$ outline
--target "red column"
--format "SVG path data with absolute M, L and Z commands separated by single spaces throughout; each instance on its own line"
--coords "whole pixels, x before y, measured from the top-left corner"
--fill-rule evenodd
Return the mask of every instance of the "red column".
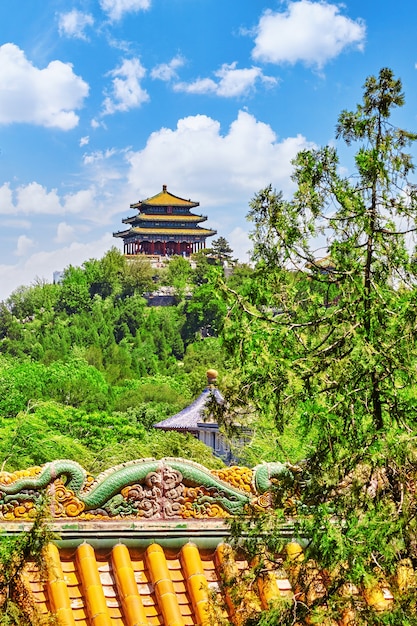
M 154 244 L 153 240 L 150 244 L 150 254 L 153 255 L 154 253 Z

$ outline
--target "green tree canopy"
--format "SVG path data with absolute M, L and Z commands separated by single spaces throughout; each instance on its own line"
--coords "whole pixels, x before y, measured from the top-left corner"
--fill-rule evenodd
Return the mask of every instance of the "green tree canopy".
M 378 76 L 366 79 L 362 103 L 353 111 L 342 111 L 337 126 L 337 138 L 349 145 L 358 144 L 354 159 L 355 172 L 345 177 L 335 147 L 301 151 L 294 162 L 295 195 L 289 200 L 269 187 L 259 192 L 252 201 L 249 218 L 255 226 L 252 235 L 258 287 L 248 294 L 233 293 L 225 329 L 226 347 L 235 355 L 241 383 L 233 403 L 253 406 L 267 426 L 285 435 L 287 427 L 296 424 L 304 441 L 298 452 L 307 455 L 299 511 L 308 511 L 305 529 L 311 540 L 309 555 L 332 573 L 334 586 L 316 603 L 323 606 L 333 602 L 343 581 L 365 586 L 372 580 L 390 578 L 401 559 L 415 555 L 417 528 L 414 490 L 405 488 L 417 477 L 416 432 L 417 425 L 416 334 L 416 275 L 412 261 L 414 234 L 416 230 L 416 187 L 407 179 L 414 167 L 407 149 L 417 136 L 395 126 L 390 119 L 395 109 L 405 104 L 401 83 L 389 69 L 382 69 Z M 405 623 L 405 615 L 415 615 L 415 604 L 411 604 L 408 614 L 400 604 L 393 623 Z M 276 457 L 286 457 L 282 436 Z

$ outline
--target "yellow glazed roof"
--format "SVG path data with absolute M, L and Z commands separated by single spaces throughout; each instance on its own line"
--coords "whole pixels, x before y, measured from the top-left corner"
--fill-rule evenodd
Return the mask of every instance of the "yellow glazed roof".
M 188 214 L 183 215 L 173 214 L 149 214 L 141 213 L 134 219 L 136 220 L 146 222 L 150 221 L 171 222 L 186 222 L 197 223 L 202 221 L 206 221 L 206 217 L 196 215 Z
M 133 208 L 138 208 L 143 205 L 154 206 L 183 206 L 191 208 L 194 207 L 199 206 L 199 202 L 194 202 L 189 199 L 187 200 L 177 196 L 167 191 L 166 185 L 164 185 L 162 191 L 155 195 L 147 199 L 130 205 L 132 209 Z
M 237 553 L 226 543 L 220 542 L 215 550 L 199 549 L 195 543 L 185 542 L 179 550 L 168 549 L 155 542 L 142 549 L 128 546 L 119 541 L 109 550 L 96 549 L 85 541 L 72 550 L 62 549 L 51 543 L 45 550 L 46 573 L 41 577 L 33 562 L 27 562 L 22 581 L 30 595 L 35 614 L 41 617 L 51 612 L 57 616 L 60 626 L 225 626 L 243 626 L 249 618 L 259 617 L 260 611 L 284 599 L 294 604 L 301 602 L 306 608 L 311 607 L 326 594 L 326 586 L 330 584 L 327 573 L 319 570 L 313 561 L 305 561 L 309 579 L 309 585 L 302 591 L 299 579 L 301 565 L 304 561 L 304 552 L 298 543 L 288 542 L 283 555 L 276 555 L 273 561 L 264 561 L 262 571 L 256 576 L 253 568 L 257 563 L 250 563 Z M 343 593 L 362 598 L 360 605 L 369 607 L 378 613 L 388 611 L 394 606 L 394 598 L 388 585 L 380 583 L 366 589 L 359 589 L 354 584 L 347 585 Z M 311 621 L 308 615 L 294 623 L 299 626 L 315 623 L 343 626 L 351 626 L 358 623 L 348 601 L 340 618 L 333 622 L 325 609 L 323 622 Z M 409 581 L 415 580 L 415 574 L 409 565 Z
M 60 550 L 53 544 L 48 545 L 46 557 L 47 569 L 46 580 L 41 581 L 33 563 L 28 563 L 26 571 L 26 583 L 34 599 L 37 612 L 44 615 L 49 611 L 56 613 L 61 626 L 189 626 L 214 624 L 214 600 L 222 618 L 230 624 L 239 624 L 228 606 L 227 598 L 228 592 L 223 585 L 225 578 L 233 572 L 239 573 L 248 568 L 248 563 L 235 555 L 229 546 L 221 543 L 215 551 L 202 550 L 189 541 L 178 551 L 166 550 L 156 542 L 141 550 L 128 547 L 122 543 L 117 544 L 108 552 L 96 550 L 88 543 L 83 543 L 71 552 Z M 283 572 L 269 589 L 258 588 L 247 596 L 259 608 L 266 607 L 269 599 L 292 594 L 290 582 Z
M 137 234 L 157 236 L 184 235 L 209 236 L 217 234 L 215 230 L 200 228 L 151 228 L 153 229 L 148 228 L 134 227 L 128 232 Z

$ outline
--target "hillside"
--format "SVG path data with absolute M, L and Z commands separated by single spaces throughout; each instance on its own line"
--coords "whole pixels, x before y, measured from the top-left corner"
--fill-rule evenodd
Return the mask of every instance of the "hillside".
M 224 356 L 216 335 L 224 316 L 225 306 L 207 284 L 222 273 L 221 265 L 209 265 L 202 254 L 193 271 L 189 263 L 180 257 L 174 258 L 166 268 L 156 271 L 144 259 L 128 263 L 116 249 L 111 249 L 101 260 L 90 259 L 81 267 L 67 267 L 60 285 L 41 282 L 17 289 L 0 307 L 0 450 L 1 468 L 8 471 L 42 463 L 55 458 L 70 458 L 78 461 L 94 473 L 128 459 L 152 456 L 186 456 L 211 467 L 220 465 L 210 450 L 190 436 L 155 431 L 151 425 L 181 410 L 199 394 L 206 384 L 205 370 L 210 367 L 223 368 Z M 143 295 L 162 286 L 170 286 L 175 295 L 175 305 L 163 307 L 149 307 Z

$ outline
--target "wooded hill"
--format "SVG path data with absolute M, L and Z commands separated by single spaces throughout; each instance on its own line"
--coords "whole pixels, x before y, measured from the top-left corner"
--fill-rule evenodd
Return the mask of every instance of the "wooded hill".
M 128 262 L 114 247 L 100 260 L 91 259 L 79 267 L 67 267 L 60 284 L 50 284 L 43 281 L 16 290 L 0 307 L 0 467 L 8 471 L 42 463 L 55 458 L 75 459 L 94 473 L 120 462 L 141 457 L 186 456 L 211 467 L 221 464 L 206 447 L 191 436 L 154 431 L 152 425 L 179 411 L 196 397 L 206 385 L 205 371 L 211 367 L 223 369 L 223 355 L 217 335 L 224 319 L 225 305 L 209 284 L 223 273 L 221 262 L 204 254 L 197 255 L 195 270 L 184 258 L 176 257 L 163 269 L 156 271 L 143 258 Z M 165 285 L 172 287 L 176 302 L 173 306 L 150 307 L 142 295 Z

